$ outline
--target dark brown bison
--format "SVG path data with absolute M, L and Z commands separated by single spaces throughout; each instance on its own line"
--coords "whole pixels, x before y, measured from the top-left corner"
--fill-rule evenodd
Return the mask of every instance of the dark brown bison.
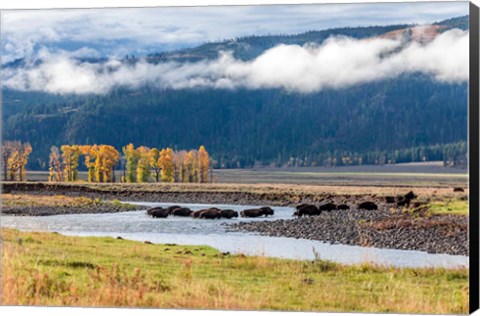
M 464 189 L 461 187 L 455 187 L 453 190 L 453 192 L 464 192 Z
M 160 208 L 162 207 L 158 207 L 151 211 L 151 216 L 154 218 L 165 218 L 169 216 L 169 212 L 168 209 Z
M 264 215 L 264 211 L 261 209 L 248 209 L 241 211 L 240 214 L 241 217 L 259 217 Z
M 225 209 L 227 210 L 221 210 L 220 212 L 222 217 L 225 218 L 230 219 L 234 217 L 238 217 L 239 216 L 238 212 L 235 211 L 230 209 Z
M 404 195 L 404 198 L 410 200 L 412 200 L 418 197 L 415 195 L 413 191 L 409 191 L 408 193 Z
M 386 203 L 390 204 L 395 203 L 396 199 L 395 201 L 395 197 L 391 196 L 386 196 L 385 199 Z
M 263 212 L 263 215 L 265 215 L 265 217 L 270 216 L 268 215 L 273 216 L 274 214 L 274 210 L 270 207 L 262 207 L 260 208 Z
M 308 215 L 309 217 L 312 216 L 320 215 L 321 211 L 319 210 L 317 206 L 313 205 L 305 204 L 301 204 L 296 207 L 296 212 L 294 212 L 293 216 L 301 217 L 304 216 Z
M 162 207 L 155 207 L 148 209 L 146 212 L 146 214 L 152 216 L 152 213 L 157 210 L 162 209 L 164 208 Z
M 219 219 L 222 217 L 221 212 L 220 210 L 211 208 L 213 209 L 208 209 L 203 211 L 199 214 L 199 218 L 204 219 Z
M 371 210 L 377 210 L 378 208 L 377 204 L 374 204 L 376 203 L 369 201 L 365 201 L 367 202 L 363 202 L 358 205 L 358 209 Z
M 411 200 L 409 199 L 405 199 L 401 200 L 396 203 L 397 207 L 405 207 L 403 206 L 409 207 L 411 202 Z
M 169 214 L 173 214 L 172 213 L 175 209 L 182 208 L 181 206 L 177 205 L 172 205 L 174 206 L 170 206 L 166 208 L 169 212 Z
M 195 218 L 199 218 L 201 213 L 204 211 L 211 210 L 221 211 L 220 210 L 220 209 L 213 207 L 214 208 L 203 209 L 195 211 L 192 212 L 190 216 L 194 217 Z
M 329 212 L 333 210 L 336 210 L 337 206 L 333 203 L 328 203 L 321 205 L 317 208 L 321 211 L 327 211 Z
M 177 208 L 172 211 L 171 215 L 176 216 L 181 216 L 185 217 L 187 216 L 191 216 L 192 212 L 193 211 L 188 208 Z
M 341 204 L 337 206 L 337 209 L 340 210 L 349 210 L 350 208 L 351 207 L 346 204 Z

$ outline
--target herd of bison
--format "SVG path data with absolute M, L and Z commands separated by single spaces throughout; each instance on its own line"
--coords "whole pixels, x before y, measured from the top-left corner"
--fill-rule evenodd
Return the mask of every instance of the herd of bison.
M 249 217 L 274 216 L 274 210 L 268 206 L 244 210 L 239 213 L 231 209 L 220 209 L 215 207 L 194 211 L 188 208 L 177 205 L 167 207 L 155 207 L 147 210 L 147 214 L 155 218 L 166 218 L 169 216 L 176 216 L 191 217 L 201 219 L 218 219 L 225 218 L 229 219 L 239 217 Z M 294 217 L 313 216 L 317 216 L 324 212 L 330 212 L 334 210 L 349 210 L 350 206 L 346 204 L 338 204 L 328 202 L 318 206 L 311 204 L 301 204 L 296 206 L 296 210 L 293 214 Z M 385 196 L 385 203 L 390 204 L 394 204 L 398 207 L 410 207 L 413 201 L 417 196 L 411 191 L 404 195 L 390 196 Z M 358 203 L 357 209 L 370 210 L 377 210 L 378 206 L 375 202 L 369 201 Z M 422 203 L 414 202 L 412 207 L 418 207 Z

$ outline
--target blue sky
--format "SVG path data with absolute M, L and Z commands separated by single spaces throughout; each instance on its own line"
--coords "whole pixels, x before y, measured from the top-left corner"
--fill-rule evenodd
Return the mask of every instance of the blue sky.
M 112 57 L 130 54 L 142 55 L 150 52 L 194 46 L 209 41 L 214 41 L 247 35 L 288 34 L 346 26 L 385 25 L 403 23 L 429 23 L 449 18 L 468 14 L 468 2 L 432 2 L 424 3 L 321 4 L 307 5 L 196 7 L 117 9 L 8 11 L 2 11 L 2 64 L 18 58 L 31 57 L 37 53 L 40 48 L 45 47 L 50 51 L 61 50 L 74 51 L 74 56 L 105 56 Z

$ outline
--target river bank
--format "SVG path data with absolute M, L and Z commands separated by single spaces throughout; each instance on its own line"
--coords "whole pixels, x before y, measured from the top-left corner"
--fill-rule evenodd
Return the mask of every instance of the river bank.
M 179 201 L 186 203 L 262 205 L 281 206 L 295 206 L 300 203 L 319 203 L 325 200 L 333 199 L 341 201 L 348 201 L 371 200 L 383 202 L 385 196 L 393 196 L 406 194 L 412 187 L 392 186 L 340 186 L 318 185 L 260 184 L 228 184 L 146 183 L 127 184 L 123 183 L 80 183 L 20 182 L 2 182 L 3 193 L 42 195 L 82 196 L 94 199 L 107 200 L 120 200 L 154 202 L 170 202 L 175 203 Z M 468 188 L 463 192 L 453 192 L 453 188 L 419 187 L 413 189 L 419 198 L 424 200 L 447 199 L 468 199 Z
M 27 216 L 45 216 L 71 214 L 90 214 L 113 213 L 140 210 L 143 207 L 126 203 L 122 203 L 117 200 L 109 201 L 102 201 L 97 198 L 94 199 L 86 197 L 74 197 L 62 195 L 52 195 L 24 194 L 8 194 L 2 194 L 2 208 L 1 213 L 4 215 Z
M 360 246 L 392 249 L 413 250 L 423 251 L 431 253 L 440 253 L 469 256 L 468 222 L 468 217 L 460 215 L 426 214 L 411 214 L 403 212 L 380 209 L 376 211 L 357 210 L 324 212 L 319 216 L 296 219 L 269 221 L 243 222 L 227 224 L 227 231 L 238 231 L 258 233 L 262 235 L 276 237 L 285 237 L 324 241 L 333 244 L 355 245 Z

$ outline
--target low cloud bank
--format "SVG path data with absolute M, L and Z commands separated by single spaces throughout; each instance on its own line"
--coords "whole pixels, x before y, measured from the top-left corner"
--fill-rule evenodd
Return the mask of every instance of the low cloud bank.
M 241 87 L 250 89 L 277 88 L 306 93 L 317 92 L 327 88 L 344 88 L 354 85 L 394 77 L 404 73 L 422 72 L 430 75 L 436 80 L 444 82 L 463 82 L 468 80 L 468 58 L 469 50 L 468 31 L 456 29 L 439 34 L 431 43 L 423 44 L 415 42 L 404 43 L 399 40 L 377 38 L 360 40 L 346 37 L 334 37 L 327 39 L 321 46 L 309 45 L 279 45 L 266 51 L 254 60 L 245 62 L 235 59 L 230 52 L 222 52 L 216 60 L 188 63 L 168 62 L 155 65 L 142 60 L 134 64 L 129 64 L 114 60 L 103 63 L 80 62 L 67 53 L 53 53 L 43 50 L 38 57 L 43 61 L 15 69 L 7 69 L 3 71 L 4 85 L 10 89 L 66 94 L 104 94 L 116 87 L 126 87 L 134 89 L 145 85 L 173 89 L 198 88 L 232 89 Z

